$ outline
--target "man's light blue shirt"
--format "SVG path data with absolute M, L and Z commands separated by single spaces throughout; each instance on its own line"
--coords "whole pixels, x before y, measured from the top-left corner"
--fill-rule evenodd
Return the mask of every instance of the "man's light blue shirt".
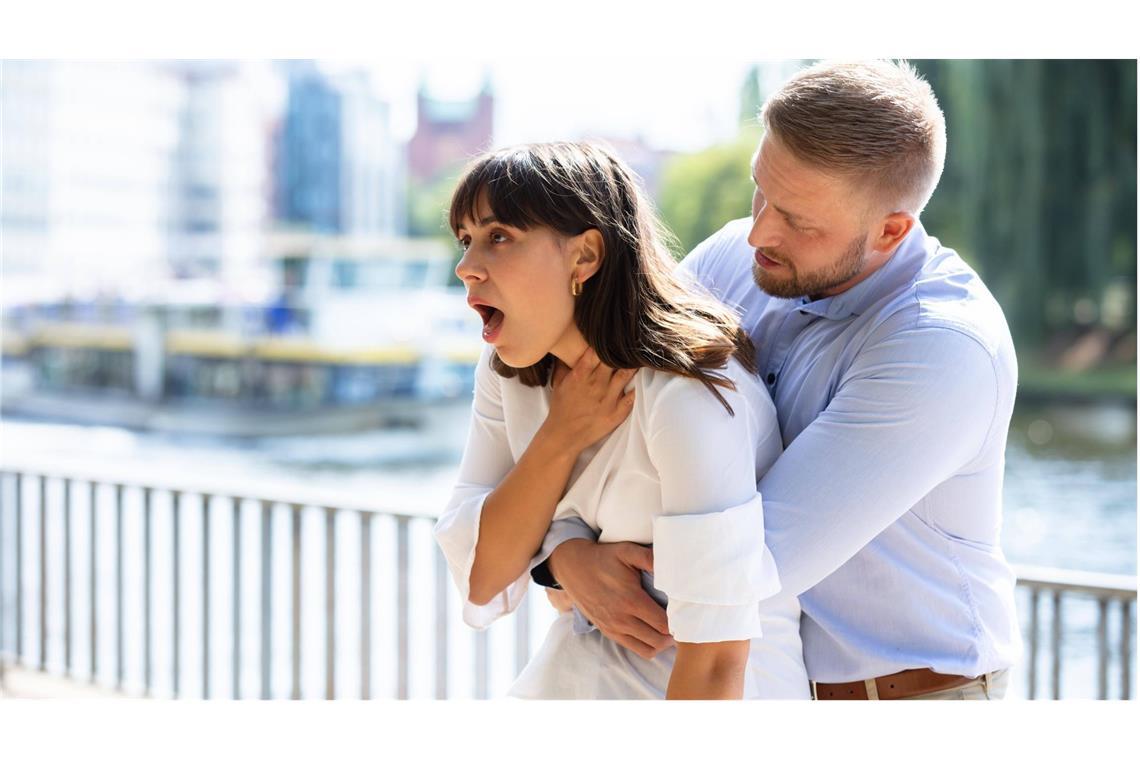
M 810 679 L 843 683 L 916 667 L 969 677 L 1011 666 L 1020 656 L 1021 643 L 1014 602 L 1014 576 L 1000 548 L 1004 454 L 1017 380 L 1015 352 L 1002 310 L 972 268 L 917 224 L 882 268 L 843 294 L 817 300 L 775 298 L 760 291 L 752 277 L 754 249 L 747 241 L 751 219 L 733 221 L 694 250 L 680 266 L 719 299 L 737 308 L 757 348 L 758 369 L 776 404 L 785 451 L 758 484 L 764 502 L 766 542 L 775 557 L 784 589 L 801 596 L 804 655 Z

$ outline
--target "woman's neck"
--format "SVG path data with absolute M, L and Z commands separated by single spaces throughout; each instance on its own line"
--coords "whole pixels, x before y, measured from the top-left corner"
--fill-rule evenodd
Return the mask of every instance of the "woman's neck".
M 575 324 L 571 326 L 555 346 L 548 352 L 569 368 L 572 369 L 581 358 L 589 346 Z

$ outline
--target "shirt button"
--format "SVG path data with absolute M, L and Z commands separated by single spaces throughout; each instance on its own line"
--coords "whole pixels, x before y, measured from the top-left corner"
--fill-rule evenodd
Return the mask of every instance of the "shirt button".
M 769 373 L 766 379 L 768 384 L 774 384 L 775 380 L 776 380 L 776 375 L 773 373 Z

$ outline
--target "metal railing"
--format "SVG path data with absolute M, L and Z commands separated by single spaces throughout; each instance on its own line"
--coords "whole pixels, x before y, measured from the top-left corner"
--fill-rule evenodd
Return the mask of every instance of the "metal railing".
M 1036 700 L 1039 680 L 1038 664 L 1041 638 L 1040 601 L 1042 595 L 1048 595 L 1052 603 L 1050 642 L 1051 674 L 1050 697 L 1060 699 L 1061 691 L 1065 623 L 1064 604 L 1066 599 L 1081 597 L 1095 600 L 1097 613 L 1096 636 L 1097 699 L 1109 699 L 1109 668 L 1112 652 L 1109 643 L 1109 607 L 1115 602 L 1119 613 L 1119 635 L 1114 652 L 1119 663 L 1119 699 L 1131 699 L 1132 673 L 1133 616 L 1137 594 L 1136 577 L 1038 567 L 1021 566 L 1016 569 L 1018 577 L 1017 585 L 1027 590 L 1029 606 L 1029 622 L 1027 632 L 1027 698 Z
M 431 659 L 434 668 L 433 697 L 449 698 L 452 611 L 458 604 L 443 555 L 432 541 L 432 583 L 419 582 L 413 595 L 409 537 L 414 525 L 434 525 L 435 517 L 348 506 L 94 478 L 80 474 L 0 470 L 0 674 L 3 661 L 111 687 L 124 693 L 210 698 L 243 698 L 250 670 L 243 659 L 243 639 L 252 609 L 257 609 L 257 695 L 265 700 L 281 694 L 274 681 L 284 669 L 274 667 L 275 623 L 275 559 L 281 540 L 274 541 L 275 516 L 287 512 L 289 572 L 288 697 L 302 699 L 303 620 L 323 602 L 323 697 L 351 696 L 337 686 L 339 524 L 345 519 L 357 525 L 359 570 L 356 582 L 359 623 L 354 660 L 359 670 L 359 699 L 373 699 L 376 576 L 382 565 L 374 562 L 377 523 L 394 522 L 394 545 L 386 558 L 394 564 L 394 646 L 389 653 L 395 672 L 393 698 L 410 698 L 412 617 L 421 602 L 432 603 Z M 1068 597 L 1091 597 L 1097 603 L 1097 697 L 1108 698 L 1110 651 L 1108 636 L 1110 607 L 1115 601 L 1121 621 L 1115 654 L 1120 667 L 1119 698 L 1131 699 L 1131 659 L 1136 593 L 1136 577 L 1018 567 L 1018 584 L 1029 596 L 1027 698 L 1037 697 L 1041 594 L 1051 596 L 1051 695 L 1060 698 L 1065 629 L 1064 602 Z M 200 570 L 199 631 L 200 688 L 191 695 L 184 684 L 184 566 L 192 550 L 197 550 Z M 169 563 L 169 689 L 156 690 L 155 631 L 158 561 Z M 323 515 L 323 599 L 309 599 L 303 593 L 306 567 L 302 526 L 306 515 Z M 225 668 L 211 647 L 217 632 L 218 602 L 211 594 L 225 549 L 229 549 L 230 594 L 229 663 Z M 87 545 L 86 621 L 78 621 L 74 613 L 76 494 L 85 490 Z M 492 630 L 512 629 L 513 657 L 500 668 L 515 676 L 529 660 L 532 629 L 526 596 L 510 622 L 496 623 Z M 474 698 L 488 697 L 492 665 L 489 630 L 471 632 Z M 260 586 L 252 608 L 245 598 L 245 516 L 257 512 L 257 574 Z M 131 563 L 141 565 L 139 609 L 126 621 L 126 564 L 132 545 L 138 550 Z M 167 502 L 169 558 L 155 558 L 155 516 L 160 496 Z M 125 637 L 132 625 L 141 641 L 141 675 L 127 679 Z M 200 537 L 196 545 L 183 536 L 192 499 L 197 501 Z M 101 636 L 113 634 L 113 678 L 100 667 Z M 137 542 L 127 541 L 125 506 L 132 499 L 137 510 Z M 25 638 L 29 605 L 37 614 L 35 658 Z M 229 519 L 229 545 L 217 552 L 212 527 Z M 113 626 L 101 625 L 100 609 L 110 595 L 113 602 Z M 87 667 L 80 672 L 75 661 L 77 643 L 88 645 Z M 111 520 L 110 548 L 99 541 L 103 520 Z M 28 519 L 35 518 L 34 544 L 26 539 Z M 37 561 L 27 562 L 27 549 L 38 544 Z M 27 588 L 34 587 L 39 600 L 25 600 Z M 54 481 L 57 498 L 53 507 L 48 488 Z M 228 689 L 216 681 L 228 669 Z M 113 593 L 99 592 L 112 579 Z M 25 578 L 31 563 L 37 580 Z M 77 631 L 86 622 L 86 637 Z
M 124 693 L 154 696 L 156 642 L 153 635 L 156 565 L 154 515 L 159 494 L 166 494 L 169 508 L 169 555 L 170 685 L 166 697 L 240 698 L 244 696 L 243 634 L 251 609 L 258 609 L 259 698 L 275 697 L 274 616 L 275 552 L 281 550 L 274 538 L 274 519 L 283 509 L 289 513 L 290 536 L 287 549 L 290 557 L 289 698 L 302 698 L 302 620 L 323 602 L 324 643 L 323 696 L 327 699 L 350 696 L 337 688 L 338 601 L 337 596 L 338 523 L 344 515 L 359 526 L 359 599 L 359 627 L 356 657 L 359 673 L 359 698 L 373 698 L 374 630 L 374 526 L 381 521 L 394 521 L 395 617 L 395 685 L 391 697 L 409 698 L 412 605 L 429 599 L 410 593 L 409 533 L 417 523 L 434 524 L 434 517 L 332 505 L 285 502 L 242 494 L 198 492 L 133 483 L 99 481 L 52 473 L 0 470 L 0 660 L 71 678 L 86 678 Z M 141 512 L 141 617 L 137 621 L 142 643 L 142 675 L 136 684 L 125 679 L 124 560 L 127 554 L 124 529 L 124 503 L 132 493 Z M 211 648 L 217 604 L 210 598 L 219 556 L 211 536 L 212 522 L 228 518 L 231 522 L 229 568 L 231 572 L 230 686 L 223 690 L 215 679 L 219 665 Z M 183 683 L 185 652 L 181 651 L 186 607 L 183 597 L 185 553 L 200 551 L 201 586 L 199 616 L 200 689 L 191 695 Z M 434 586 L 434 698 L 449 698 L 449 593 L 454 597 L 445 559 L 433 542 Z M 303 598 L 302 517 L 311 512 L 324 514 L 324 599 Z M 87 515 L 87 634 L 78 637 L 73 596 L 75 494 L 85 485 Z M 243 517 L 250 508 L 259 512 L 259 593 L 252 608 L 243 593 Z M 488 630 L 470 632 L 474 652 L 473 697 L 486 698 L 489 693 L 491 662 Z M 525 598 L 513 618 L 515 676 L 530 657 L 529 606 Z M 100 593 L 105 551 L 114 559 L 113 626 L 100 626 L 100 606 L 108 600 Z M 187 502 L 197 496 L 201 533 L 195 547 L 184 537 Z M 38 580 L 28 583 L 28 518 L 37 520 L 38 560 L 33 559 Z M 113 679 L 100 667 L 101 636 L 114 635 Z M 38 645 L 32 653 L 26 636 L 28 601 L 38 614 Z M 89 646 L 86 669 L 78 672 L 73 657 L 77 637 Z M 113 537 L 109 547 L 100 542 L 100 520 L 113 520 Z M 63 532 L 57 547 L 48 545 L 52 529 Z M 35 587 L 39 603 L 24 598 L 29 585 Z M 48 486 L 57 483 L 58 503 L 53 506 Z M 62 582 L 51 583 L 48 569 L 62 573 Z M 54 512 L 63 525 L 49 526 L 49 514 Z M 62 631 L 56 639 L 48 635 L 62 621 Z M 53 608 L 63 621 L 48 619 Z M 63 568 L 49 568 L 57 556 Z

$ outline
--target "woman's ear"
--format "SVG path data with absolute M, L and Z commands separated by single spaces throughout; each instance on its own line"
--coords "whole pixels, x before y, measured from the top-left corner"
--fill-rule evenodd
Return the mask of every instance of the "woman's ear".
M 575 252 L 574 257 L 574 271 L 579 282 L 584 282 L 594 275 L 600 267 L 605 255 L 603 238 L 597 229 L 591 228 L 577 236 L 574 241 Z

